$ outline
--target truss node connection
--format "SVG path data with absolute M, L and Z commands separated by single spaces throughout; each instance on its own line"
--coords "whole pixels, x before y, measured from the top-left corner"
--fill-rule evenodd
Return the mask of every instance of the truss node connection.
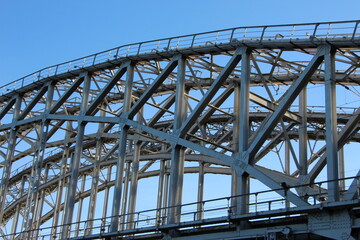
M 0 87 L 0 236 L 5 240 L 26 239 L 255 239 L 360 239 L 359 198 L 360 163 L 358 159 L 359 152 L 360 88 L 360 37 L 359 20 L 352 21 L 283 25 L 243 27 L 175 37 L 127 45 L 46 68 Z

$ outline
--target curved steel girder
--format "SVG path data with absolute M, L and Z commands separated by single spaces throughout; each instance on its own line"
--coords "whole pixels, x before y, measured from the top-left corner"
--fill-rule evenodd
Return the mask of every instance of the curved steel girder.
M 178 48 L 174 51 L 168 49 L 160 53 L 158 51 L 144 54 L 131 55 L 121 58 L 103 62 L 86 67 L 86 71 L 97 71 L 101 69 L 111 69 L 125 61 L 131 60 L 136 61 L 143 61 L 157 59 L 172 58 L 180 53 L 189 56 L 194 55 L 205 54 L 210 52 L 213 54 L 220 54 L 225 52 L 232 51 L 242 46 L 245 47 L 261 49 L 276 49 L 280 47 L 289 50 L 299 49 L 306 52 L 311 52 L 304 49 L 309 48 L 316 48 L 322 45 L 330 44 L 335 47 L 344 48 L 355 48 L 359 45 L 360 39 L 356 37 L 352 38 L 347 38 L 343 39 L 337 38 L 328 38 L 324 39 L 320 38 L 308 39 L 310 38 L 302 39 L 287 39 L 267 41 L 260 41 L 248 40 L 229 42 L 218 44 L 208 44 L 183 48 Z M 59 74 L 55 76 L 47 77 L 40 79 L 36 82 L 28 85 L 16 90 L 16 92 L 27 91 L 38 88 L 39 86 L 48 81 L 55 79 L 69 78 L 70 77 L 79 75 L 83 70 L 81 67 L 76 69 L 72 69 L 67 72 Z M 14 92 L 9 92 L 0 97 L 0 102 L 8 99 Z

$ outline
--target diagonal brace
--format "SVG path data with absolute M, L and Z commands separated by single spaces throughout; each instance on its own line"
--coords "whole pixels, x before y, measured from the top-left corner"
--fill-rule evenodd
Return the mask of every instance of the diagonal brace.
M 309 64 L 302 73 L 299 77 L 288 90 L 285 94 L 283 99 L 280 103 L 278 107 L 271 115 L 266 122 L 261 125 L 260 131 L 256 135 L 247 151 L 249 155 L 249 159 L 253 159 L 254 155 L 256 154 L 280 119 L 282 117 L 301 91 L 307 84 L 310 78 L 319 66 L 323 60 L 324 56 L 322 47 L 321 46 L 316 54 L 312 59 Z
M 172 59 L 161 73 L 153 82 L 142 95 L 135 103 L 129 111 L 128 114 L 128 119 L 132 119 L 136 114 L 144 105 L 156 90 L 165 80 L 173 70 L 174 70 L 178 63 L 178 60 L 180 56 L 177 56 Z
M 179 136 L 179 137 L 183 137 L 191 127 L 198 118 L 202 112 L 206 107 L 216 93 L 240 61 L 242 57 L 242 56 L 247 50 L 246 46 L 241 48 L 238 48 L 230 60 L 227 64 L 222 70 L 219 75 L 210 88 L 206 93 L 203 98 L 197 105 L 195 109 L 193 110 L 191 114 L 187 119 L 182 126 L 175 134 Z

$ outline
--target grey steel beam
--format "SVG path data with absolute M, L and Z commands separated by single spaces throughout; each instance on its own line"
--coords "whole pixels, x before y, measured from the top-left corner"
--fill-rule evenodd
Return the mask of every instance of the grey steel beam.
M 0 223 L 4 222 L 3 221 L 3 216 L 6 198 L 8 187 L 8 183 L 10 176 L 12 164 L 12 161 L 16 147 L 17 133 L 17 128 L 11 128 L 9 137 L 7 141 L 8 143 L 6 157 L 3 168 L 3 172 L 1 181 L 0 186 Z M 18 95 L 17 94 L 13 118 L 12 122 L 16 122 L 20 114 L 22 100 L 22 96 Z
M 60 209 L 61 211 L 62 198 L 66 180 L 67 164 L 69 158 L 70 152 L 69 153 L 70 147 L 70 143 L 69 145 L 68 140 L 72 134 L 70 130 L 72 129 L 71 122 L 67 122 L 67 130 L 65 134 L 64 148 L 62 156 L 60 163 L 60 176 L 58 181 L 57 192 L 55 202 L 54 212 L 53 217 L 51 233 L 50 239 L 53 240 L 57 239 L 58 235 L 58 228 Z
M 170 161 L 168 160 L 165 161 L 164 172 L 165 172 L 164 179 L 163 194 L 161 214 L 162 219 L 162 223 L 166 223 L 167 222 L 167 218 L 166 217 L 168 213 L 168 206 L 169 192 L 169 188 L 170 176 L 167 172 L 167 169 L 170 169 Z
M 47 137 L 49 126 L 49 122 L 47 119 L 43 119 L 42 123 L 39 126 L 39 134 L 38 138 L 36 154 L 33 159 L 32 170 L 30 179 L 30 184 L 29 188 L 32 190 L 28 192 L 28 199 L 26 205 L 28 206 L 26 209 L 26 218 L 25 227 L 27 230 L 31 230 L 36 229 L 36 226 L 33 226 L 34 221 L 36 221 L 37 217 L 36 213 L 38 212 L 38 204 L 32 204 L 33 202 L 38 203 L 39 199 L 39 187 L 41 183 L 42 172 L 43 166 L 43 161 L 46 147 Z M 44 112 L 45 113 L 50 109 L 52 104 L 54 92 L 54 85 L 49 82 L 49 86 L 44 87 L 34 99 L 28 106 L 19 118 L 25 118 L 28 113 L 35 105 L 34 100 L 39 101 L 47 91 L 46 105 Z M 27 238 L 31 238 L 32 232 L 29 232 L 29 236 Z
M 121 207 L 121 212 L 120 225 L 120 229 L 121 231 L 125 230 L 127 218 L 126 212 L 128 204 L 129 192 L 129 186 L 130 172 L 130 168 L 131 164 L 128 160 L 128 162 L 126 162 L 126 166 L 125 171 L 126 169 L 124 176 L 124 184 L 122 200 Z
M 68 238 L 71 230 L 71 224 L 73 220 L 73 216 L 75 203 L 75 197 L 78 184 L 79 171 L 82 154 L 86 123 L 79 117 L 78 123 L 75 149 L 74 156 L 73 160 L 71 164 L 71 175 L 69 184 L 68 189 L 66 203 L 66 207 L 64 215 L 65 215 L 63 224 L 61 238 Z M 81 100 L 81 104 L 79 116 L 83 116 L 87 107 L 88 103 L 89 91 L 91 82 L 91 78 L 87 73 L 84 78 L 83 95 Z
M 98 196 L 98 192 L 99 176 L 101 170 L 100 166 L 102 151 L 103 143 L 102 134 L 104 130 L 104 123 L 99 123 L 98 131 L 97 131 L 95 159 L 95 163 L 93 164 L 92 177 L 91 189 L 92 193 L 90 196 L 89 202 L 88 213 L 87 217 L 88 221 L 87 228 L 85 234 L 87 235 L 91 235 L 95 216 L 96 205 Z M 101 111 L 99 116 L 104 117 L 105 116 L 105 112 Z
M 289 142 L 287 141 L 285 141 L 285 169 L 284 169 L 285 171 L 284 172 L 288 175 L 290 175 L 290 155 Z
M 338 201 L 340 196 L 339 194 L 338 167 L 338 136 L 337 132 L 336 101 L 336 94 L 335 71 L 335 49 L 329 46 L 325 55 L 325 96 L 326 118 L 326 139 L 327 171 L 327 180 L 332 181 L 328 183 L 328 201 Z
M 13 220 L 12 224 L 11 233 L 15 233 L 19 231 L 17 231 L 19 218 L 21 205 L 19 203 L 16 207 L 16 209 Z M 24 193 L 24 189 L 26 178 L 24 175 L 22 178 L 20 187 L 19 192 L 19 197 L 22 197 Z M 13 234 L 10 239 L 13 240 L 15 239 L 15 234 Z
M 128 126 L 131 126 L 140 130 L 147 132 L 167 141 L 173 144 L 177 144 L 187 148 L 189 148 L 219 160 L 219 162 L 223 162 L 227 165 L 234 166 L 234 158 L 199 145 L 197 144 L 181 138 L 177 138 L 170 134 L 148 127 L 138 123 L 132 120 L 124 120 Z M 251 165 L 241 164 L 237 166 L 242 170 L 248 172 L 252 176 L 256 178 L 263 183 L 272 189 L 276 189 L 279 185 L 278 183 L 267 176 L 261 172 L 252 167 L 250 168 Z M 289 200 L 293 203 L 298 206 L 307 205 L 307 203 L 305 202 L 296 195 L 289 191 L 287 196 Z M 282 191 L 278 191 L 279 195 L 285 196 L 284 191 L 280 190 Z
M 120 124 L 120 130 L 119 145 L 116 174 L 115 179 L 115 185 L 113 197 L 112 214 L 111 225 L 109 231 L 112 232 L 118 231 L 119 223 L 119 219 L 121 199 L 123 188 L 122 189 L 123 179 L 123 174 L 126 154 L 127 148 L 127 143 L 128 127 L 121 123 Z M 134 73 L 134 63 L 131 63 L 127 68 L 127 72 L 125 88 L 125 96 L 123 104 L 123 110 L 122 115 L 128 114 L 131 107 L 132 99 L 132 93 Z
M 129 111 L 128 114 L 128 118 L 131 119 L 135 116 L 138 111 L 144 106 L 147 101 L 151 96 L 165 80 L 173 70 L 174 70 L 178 63 L 178 57 L 174 57 L 152 83 L 135 103 Z
M 33 227 L 33 231 L 32 238 L 38 239 L 39 237 L 39 231 L 41 223 L 41 219 L 43 212 L 44 203 L 45 197 L 45 191 L 46 190 L 42 189 L 38 198 L 38 206 L 36 207 L 35 208 L 36 211 L 34 215 L 35 215 L 34 220 L 35 218 L 35 226 Z M 46 183 L 47 181 L 49 170 L 49 166 L 51 165 L 46 165 L 45 170 L 43 182 Z
M 128 224 L 127 228 L 129 229 L 133 229 L 135 225 L 134 222 L 135 213 L 137 196 L 138 183 L 139 163 L 140 157 L 141 143 L 142 142 L 138 141 L 135 143 L 133 159 L 131 166 L 131 183 L 129 197 L 128 216 L 127 220 Z
M 66 91 L 57 101 L 52 107 L 49 111 L 49 114 L 54 114 L 65 102 L 76 90 L 83 82 L 85 78 L 85 76 L 84 75 L 80 75 Z
M 107 175 L 105 184 L 106 186 L 105 191 L 103 203 L 102 216 L 102 222 L 101 226 L 104 231 L 105 231 L 106 220 L 105 220 L 107 216 L 107 212 L 108 208 L 109 200 L 110 187 L 106 185 L 109 185 L 108 184 L 111 180 L 112 166 L 111 166 L 107 168 Z
M 209 109 L 200 116 L 198 120 L 199 124 L 200 125 L 204 125 L 213 114 L 216 110 L 218 108 L 224 103 L 233 92 L 234 90 L 234 86 L 230 85 L 218 96 L 212 103 L 211 102 Z M 198 128 L 198 125 L 194 125 L 190 128 L 189 132 L 192 134 L 195 133 Z
M 150 126 L 151 126 L 155 125 L 166 112 L 173 104 L 175 101 L 175 94 L 172 94 L 161 107 L 161 108 L 149 121 L 147 125 Z
M 296 81 L 295 81 L 287 91 L 279 104 L 278 108 L 271 115 L 262 126 L 250 144 L 248 151 L 250 160 L 254 158 L 253 157 L 258 151 L 261 147 L 269 134 L 273 129 L 284 114 L 301 91 L 306 85 L 310 77 L 315 71 L 323 60 L 324 51 L 321 47 L 318 51 Z
M 200 220 L 203 219 L 204 207 L 203 200 L 204 202 L 204 187 L 205 173 L 204 164 L 203 162 L 199 162 L 199 166 L 198 181 L 198 187 L 197 200 L 198 204 L 197 205 L 197 209 L 196 220 Z
M 97 107 L 103 102 L 106 97 L 106 96 L 111 90 L 118 82 L 119 80 L 125 73 L 129 64 L 130 64 L 130 61 L 126 61 L 126 62 L 122 64 L 115 74 L 111 79 L 96 97 L 97 98 L 93 99 L 91 103 L 86 110 L 85 115 L 92 115 Z
M 12 108 L 16 102 L 16 97 L 12 97 L 7 103 L 1 110 L 0 115 L 0 120 L 2 120 L 5 115 L 8 114 L 9 110 L 12 109 Z
M 274 103 L 254 93 L 250 92 L 249 95 L 250 100 L 255 103 L 269 110 L 273 111 L 277 108 L 277 104 Z M 296 122 L 300 123 L 302 121 L 300 116 L 297 114 L 287 110 L 284 115 L 285 116 Z
M 82 217 L 83 201 L 85 199 L 81 198 L 80 198 L 78 202 L 77 214 L 75 227 L 74 232 L 74 237 L 75 237 L 79 236 L 81 220 Z M 84 192 L 85 187 L 86 175 L 82 175 L 81 182 L 81 186 L 79 190 L 79 195 Z
M 252 176 L 267 186 L 271 189 L 277 189 L 276 192 L 287 200 L 291 202 L 297 206 L 306 206 L 310 205 L 298 196 L 290 191 L 285 192 L 284 190 L 280 190 L 281 185 L 268 176 L 263 173 L 255 167 L 249 164 L 247 168 L 246 167 L 246 172 L 247 172 Z
M 246 51 L 247 48 L 240 48 L 236 50 L 236 51 L 224 68 L 222 70 L 217 78 L 203 97 L 201 101 L 197 105 L 190 115 L 180 128 L 177 130 L 176 135 L 183 137 L 191 127 L 195 121 L 197 119 L 216 93 L 237 65 L 241 59 L 242 54 Z
M 360 120 L 360 107 L 353 115 L 346 124 L 341 130 L 338 134 L 338 144 L 337 142 L 338 149 L 342 148 L 357 128 L 357 125 Z M 309 174 L 310 182 L 313 182 L 317 176 L 319 174 L 326 164 L 326 152 L 325 152 L 311 170 Z M 327 150 L 326 149 L 326 147 L 319 149 L 319 151 L 323 152 Z
M 54 85 L 50 82 L 49 82 L 41 88 L 34 97 L 31 101 L 21 113 L 18 119 L 19 120 L 20 120 L 24 119 L 35 106 L 35 105 L 39 103 L 39 101 L 44 95 L 48 90 L 50 84 L 51 87 L 52 86 Z
M 159 177 L 157 199 L 157 208 L 156 219 L 156 223 L 160 225 L 161 224 L 163 223 L 162 219 L 162 215 L 163 209 L 162 210 L 163 204 L 163 193 L 168 190 L 166 189 L 164 189 L 165 169 L 165 164 L 166 160 L 162 160 L 161 158 L 160 162 Z M 131 213 L 130 210 L 129 212 Z
M 250 60 L 251 52 L 250 48 L 245 50 L 242 55 L 241 66 L 241 83 L 240 87 L 239 118 L 239 152 L 237 156 L 238 160 L 237 164 L 244 164 L 246 165 L 253 161 L 248 158 L 251 157 L 245 153 L 248 148 L 249 140 L 249 103 L 250 81 Z M 237 172 L 239 181 L 237 184 L 238 189 L 236 194 L 241 196 L 237 198 L 237 207 L 236 214 L 245 214 L 248 212 L 249 202 L 249 175 L 247 172 L 239 171 Z
M 239 155 L 240 143 L 240 117 L 242 117 L 240 113 L 240 82 L 239 80 L 235 80 L 233 84 L 234 92 L 234 117 L 232 133 L 233 133 L 232 144 L 233 157 L 237 155 Z M 236 167 L 232 167 L 231 176 L 231 196 L 234 196 L 239 195 L 239 187 L 238 187 L 241 180 L 236 170 L 237 169 Z M 240 206 L 240 201 L 236 198 L 232 198 L 231 201 L 231 213 L 237 213 L 238 209 L 237 206 Z
M 342 148 L 340 148 L 338 152 L 339 154 L 339 179 L 341 179 L 340 182 L 340 186 L 339 190 L 340 192 L 344 192 L 345 190 L 345 179 L 344 181 L 345 175 L 345 162 L 344 147 Z
M 300 175 L 305 177 L 308 173 L 307 153 L 308 149 L 307 146 L 308 142 L 307 133 L 307 90 L 305 86 L 301 92 L 299 96 L 299 111 L 302 119 L 299 128 L 299 151 Z
M 182 199 L 182 192 L 184 168 L 184 160 L 185 149 L 181 146 L 173 143 L 172 147 L 170 167 L 170 176 L 169 199 L 169 204 L 168 202 L 169 209 L 167 222 L 170 224 L 180 222 L 181 208 L 178 206 L 181 205 Z M 185 82 L 186 58 L 182 56 L 178 57 L 178 66 L 176 86 L 176 93 L 174 121 L 174 132 L 180 129 L 185 120 L 187 116 L 187 104 Z
M 282 141 L 284 133 L 284 131 L 290 131 L 295 125 L 294 121 L 293 123 L 289 123 L 284 129 L 271 138 L 271 140 L 259 151 L 255 157 L 254 163 L 256 164 L 259 161 L 277 145 Z M 288 153 L 290 154 L 290 147 L 288 145 Z M 285 140 L 285 144 L 289 144 L 289 142 Z M 288 159 L 290 159 L 290 156 L 289 154 Z

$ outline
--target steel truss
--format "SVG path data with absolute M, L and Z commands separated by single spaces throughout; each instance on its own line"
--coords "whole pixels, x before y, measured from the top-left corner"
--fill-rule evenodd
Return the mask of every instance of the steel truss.
M 283 236 L 299 239 L 320 239 L 324 237 L 338 239 L 358 239 L 360 226 L 358 217 L 360 165 L 357 160 L 359 142 L 360 98 L 359 52 L 360 40 L 359 21 L 342 22 L 237 28 L 128 45 L 44 69 L 1 88 L 0 105 L 1 176 L 0 195 L 0 234 L 5 239 L 116 239 L 122 237 L 152 239 L 190 238 L 273 239 Z M 153 188 L 154 196 L 141 197 L 142 186 Z M 195 174 L 197 178 L 190 185 L 186 178 Z M 213 189 L 220 180 L 225 189 Z M 210 201 L 209 193 L 221 198 Z M 191 199 L 194 203 L 185 205 L 184 198 Z M 143 211 L 145 206 L 153 206 L 153 210 Z

